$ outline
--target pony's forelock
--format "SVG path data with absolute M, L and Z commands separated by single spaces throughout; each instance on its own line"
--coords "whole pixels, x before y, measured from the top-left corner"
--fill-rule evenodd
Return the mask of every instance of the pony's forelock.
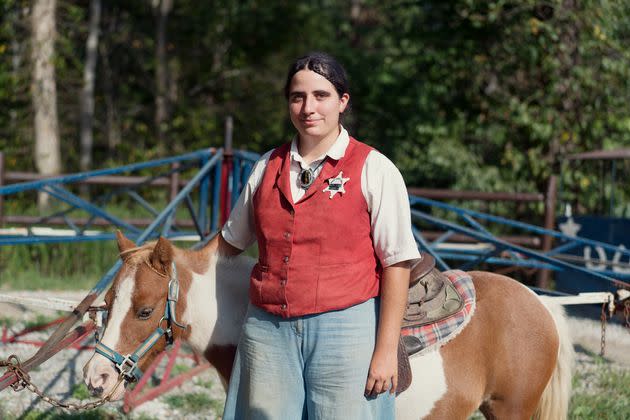
M 134 248 L 128 249 L 124 251 L 119 254 L 122 259 L 127 263 L 132 266 L 137 266 L 144 263 L 150 263 L 149 259 L 152 252 L 157 242 L 158 241 L 151 241 L 139 246 Z

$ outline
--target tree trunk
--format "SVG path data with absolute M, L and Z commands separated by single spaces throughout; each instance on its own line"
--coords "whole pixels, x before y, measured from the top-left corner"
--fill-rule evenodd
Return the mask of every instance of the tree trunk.
M 99 30 L 101 10 L 101 0 L 90 0 L 90 10 L 89 33 L 86 46 L 86 59 L 83 77 L 83 87 L 80 99 L 81 106 L 80 149 L 80 170 L 85 171 L 91 170 L 92 165 L 93 139 L 94 95 L 95 75 L 98 53 Z
M 102 63 L 103 69 L 103 86 L 106 111 L 106 129 L 108 152 L 110 158 L 114 158 L 116 149 L 121 143 L 121 134 L 118 113 L 114 99 L 113 74 L 109 61 L 107 53 L 104 48 L 101 48 Z
M 18 35 L 18 27 L 20 24 L 20 13 L 17 6 L 15 5 L 11 7 L 8 17 L 11 28 L 11 39 L 10 43 L 11 55 L 11 74 L 14 80 L 18 80 L 20 69 L 22 65 L 24 50 L 23 52 L 24 46 L 23 38 Z M 18 113 L 17 109 L 9 109 L 10 121 L 10 132 L 15 133 L 17 129 L 17 119 Z
M 48 175 L 59 174 L 61 170 L 61 165 L 56 95 L 55 70 L 53 60 L 56 35 L 55 24 L 55 18 L 56 0 L 35 0 L 31 17 L 32 37 L 32 58 L 33 69 L 31 85 L 31 91 L 34 111 L 35 151 L 35 162 L 37 169 L 41 174 Z M 38 205 L 41 211 L 48 206 L 48 194 L 40 193 L 38 199 Z
M 167 39 L 166 32 L 168 15 L 172 9 L 173 0 L 154 0 L 153 6 L 156 16 L 156 75 L 155 122 L 158 140 L 158 150 L 163 150 L 166 142 L 166 124 L 169 117 L 168 88 L 168 67 L 166 47 Z
M 109 61 L 109 53 L 107 47 L 107 43 L 105 40 L 99 44 L 99 50 L 101 57 L 101 61 L 103 89 L 105 103 L 106 123 L 106 132 L 108 151 L 108 156 L 111 160 L 116 158 L 116 149 L 121 143 L 121 131 L 118 113 L 115 100 L 114 81 L 115 76 Z M 115 11 L 111 8 L 104 11 L 104 22 L 107 22 L 107 33 L 114 33 L 119 30 L 117 22 L 117 16 Z

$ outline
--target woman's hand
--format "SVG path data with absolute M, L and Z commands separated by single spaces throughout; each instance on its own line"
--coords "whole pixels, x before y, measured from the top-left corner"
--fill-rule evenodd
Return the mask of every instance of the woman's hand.
M 389 390 L 390 394 L 394 394 L 396 390 L 398 381 L 398 375 L 397 348 L 394 348 L 390 351 L 381 351 L 375 350 L 372 357 L 365 389 L 365 397 L 376 397 L 380 394 Z
M 368 374 L 365 390 L 366 397 L 375 397 L 389 390 L 391 394 L 395 394 L 398 381 L 398 372 L 397 355 L 402 319 L 406 306 L 410 272 L 408 263 L 404 261 L 384 268 L 381 281 L 380 304 L 379 325 L 377 330 L 375 347 L 373 353 Z

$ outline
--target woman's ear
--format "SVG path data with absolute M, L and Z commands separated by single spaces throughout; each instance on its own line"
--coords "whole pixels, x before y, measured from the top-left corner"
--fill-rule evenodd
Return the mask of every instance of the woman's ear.
M 350 99 L 350 95 L 348 93 L 344 93 L 340 98 L 339 111 L 340 114 L 344 112 L 348 104 Z

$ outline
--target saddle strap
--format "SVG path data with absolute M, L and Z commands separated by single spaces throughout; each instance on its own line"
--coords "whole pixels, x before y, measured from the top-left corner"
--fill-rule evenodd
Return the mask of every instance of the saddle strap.
M 401 336 L 399 341 L 398 348 L 398 381 L 396 391 L 397 396 L 404 391 L 409 388 L 412 381 L 412 373 L 409 360 L 405 346 L 403 340 L 404 336 Z

